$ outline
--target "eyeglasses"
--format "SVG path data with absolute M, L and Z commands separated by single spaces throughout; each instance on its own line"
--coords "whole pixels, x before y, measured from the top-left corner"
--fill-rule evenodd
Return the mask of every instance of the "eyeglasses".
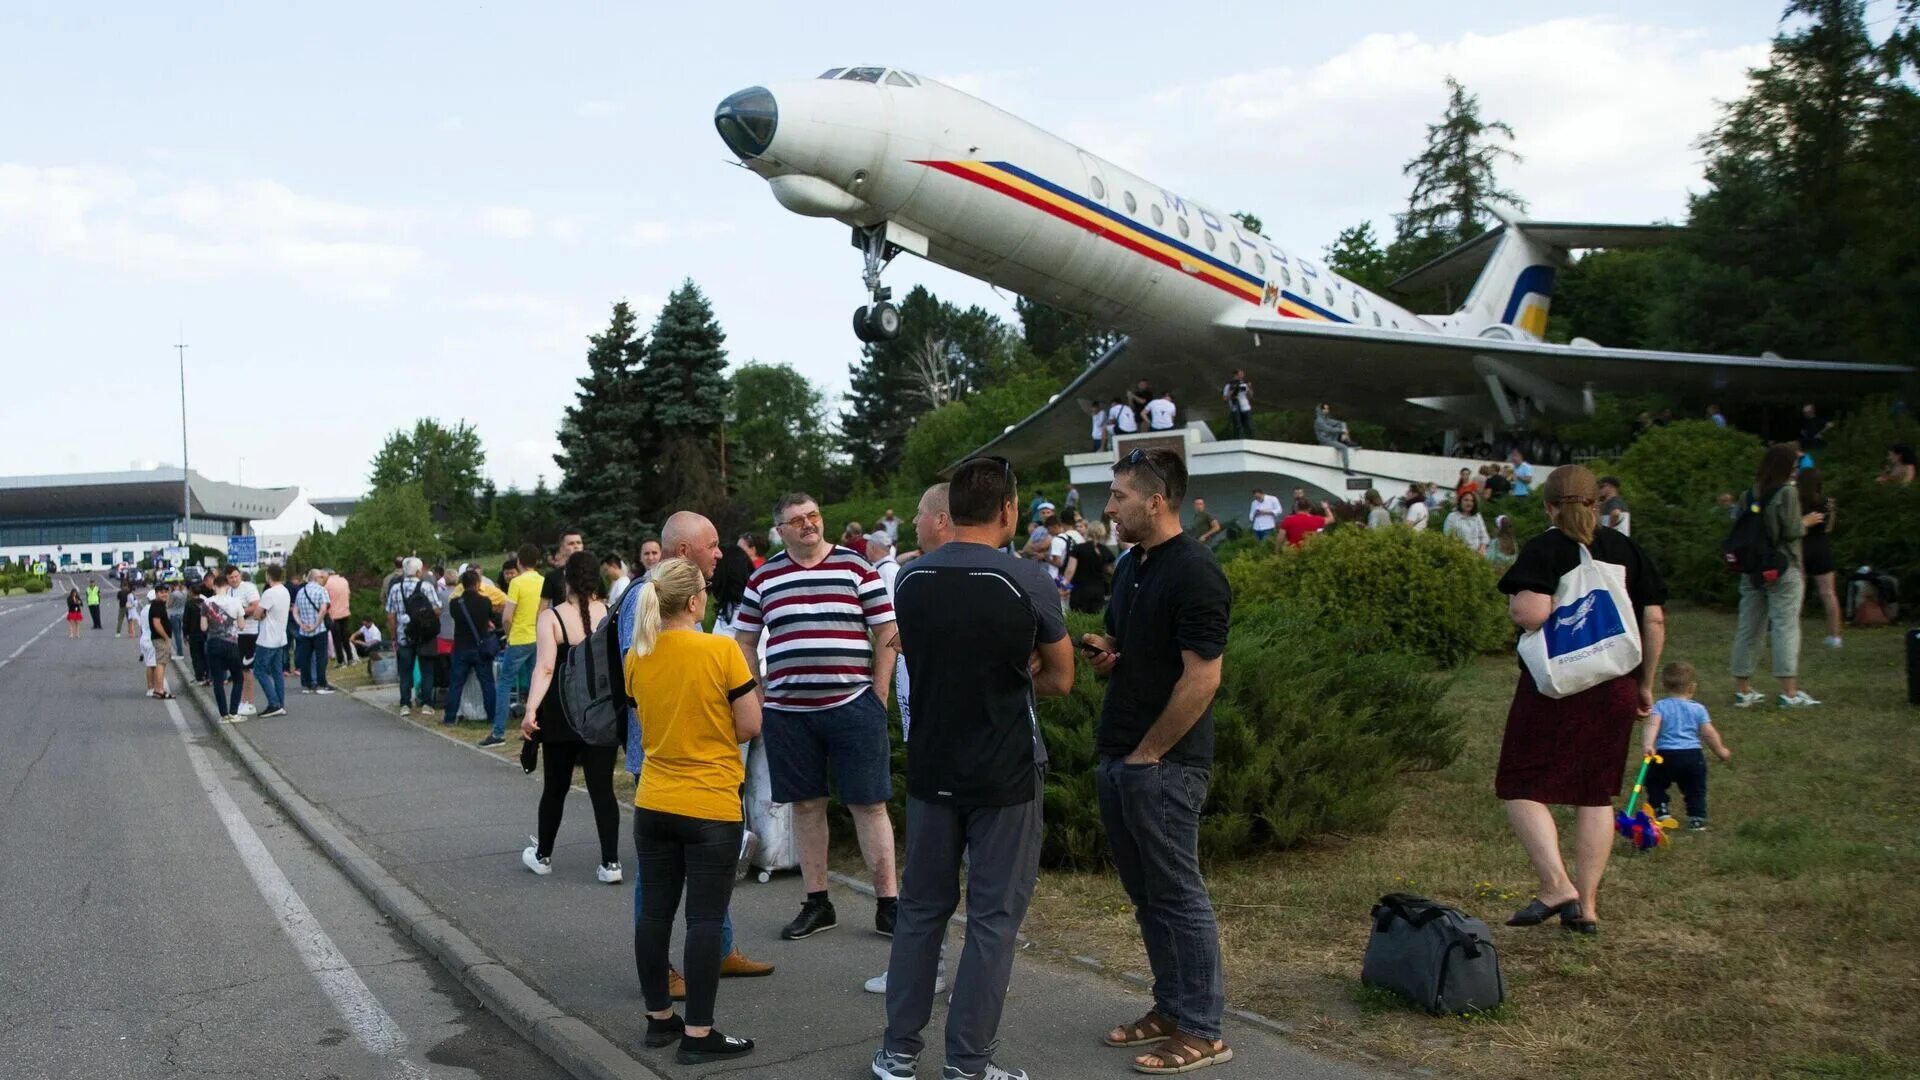
M 1170 486 L 1164 474 L 1152 462 L 1145 449 L 1136 447 L 1123 460 L 1123 464 L 1130 468 L 1137 467 L 1143 467 L 1151 473 L 1159 483 L 1161 490 L 1152 494 L 1160 494 L 1163 498 L 1167 498 L 1170 491 Z
M 819 526 L 824 522 L 820 511 L 816 510 L 803 515 L 797 515 L 783 522 L 784 527 L 797 531 L 802 530 L 809 524 Z

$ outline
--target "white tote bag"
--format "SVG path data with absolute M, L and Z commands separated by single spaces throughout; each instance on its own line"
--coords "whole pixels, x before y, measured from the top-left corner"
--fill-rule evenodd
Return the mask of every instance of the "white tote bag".
M 1553 594 L 1553 610 L 1541 627 L 1522 635 L 1517 651 L 1540 692 L 1550 698 L 1563 699 L 1635 670 L 1643 657 L 1641 638 L 1626 585 L 1624 566 L 1594 561 L 1585 545 L 1580 546 L 1580 564 L 1561 577 Z

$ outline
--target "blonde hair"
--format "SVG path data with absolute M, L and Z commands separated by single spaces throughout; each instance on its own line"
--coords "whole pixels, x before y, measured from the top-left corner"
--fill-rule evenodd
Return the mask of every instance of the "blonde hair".
M 1552 523 L 1565 535 L 1583 545 L 1592 543 L 1598 524 L 1598 515 L 1595 504 L 1598 496 L 1598 485 L 1592 471 L 1581 465 L 1564 465 L 1554 470 L 1543 485 L 1542 492 Z
M 663 613 L 684 611 L 694 597 L 704 595 L 708 583 L 702 571 L 685 557 L 673 557 L 656 564 L 641 587 L 630 650 L 631 655 L 642 657 L 649 655 L 656 646 L 663 622 Z

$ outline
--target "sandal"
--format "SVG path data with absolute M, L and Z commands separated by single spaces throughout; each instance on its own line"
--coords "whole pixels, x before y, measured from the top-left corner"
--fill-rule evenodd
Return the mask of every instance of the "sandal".
M 1160 1075 L 1181 1074 L 1228 1062 L 1233 1058 L 1233 1050 L 1220 1040 L 1207 1041 L 1184 1031 L 1177 1031 L 1152 1050 L 1135 1058 L 1132 1064 L 1135 1071 L 1145 1074 Z M 1159 1061 L 1157 1065 L 1145 1064 L 1149 1058 Z
M 1536 896 L 1527 906 L 1514 913 L 1507 921 L 1506 925 L 1513 927 L 1538 926 L 1557 914 L 1565 921 L 1578 920 L 1581 915 L 1581 904 L 1577 897 L 1557 905 L 1548 905 Z
M 1113 1030 L 1123 1033 L 1117 1040 L 1111 1031 L 1103 1039 L 1104 1044 L 1114 1047 L 1129 1047 L 1160 1042 L 1175 1035 L 1178 1029 L 1176 1019 L 1156 1011 L 1150 1011 L 1134 1023 Z

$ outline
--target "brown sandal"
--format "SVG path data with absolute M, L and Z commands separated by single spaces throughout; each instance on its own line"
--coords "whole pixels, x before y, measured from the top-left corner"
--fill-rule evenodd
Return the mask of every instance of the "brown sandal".
M 1177 1030 L 1177 1020 L 1156 1011 L 1150 1011 L 1132 1024 L 1114 1029 L 1123 1033 L 1123 1038 L 1115 1039 L 1111 1031 L 1102 1039 L 1106 1045 L 1114 1047 L 1129 1047 L 1160 1042 L 1175 1034 Z
M 1132 1064 L 1135 1071 L 1146 1074 L 1159 1075 L 1181 1074 L 1228 1062 L 1233 1059 L 1233 1050 L 1222 1041 L 1217 1040 L 1210 1042 L 1183 1031 L 1177 1031 L 1147 1053 L 1135 1058 Z M 1149 1065 L 1144 1062 L 1149 1058 L 1159 1061 L 1159 1065 Z

